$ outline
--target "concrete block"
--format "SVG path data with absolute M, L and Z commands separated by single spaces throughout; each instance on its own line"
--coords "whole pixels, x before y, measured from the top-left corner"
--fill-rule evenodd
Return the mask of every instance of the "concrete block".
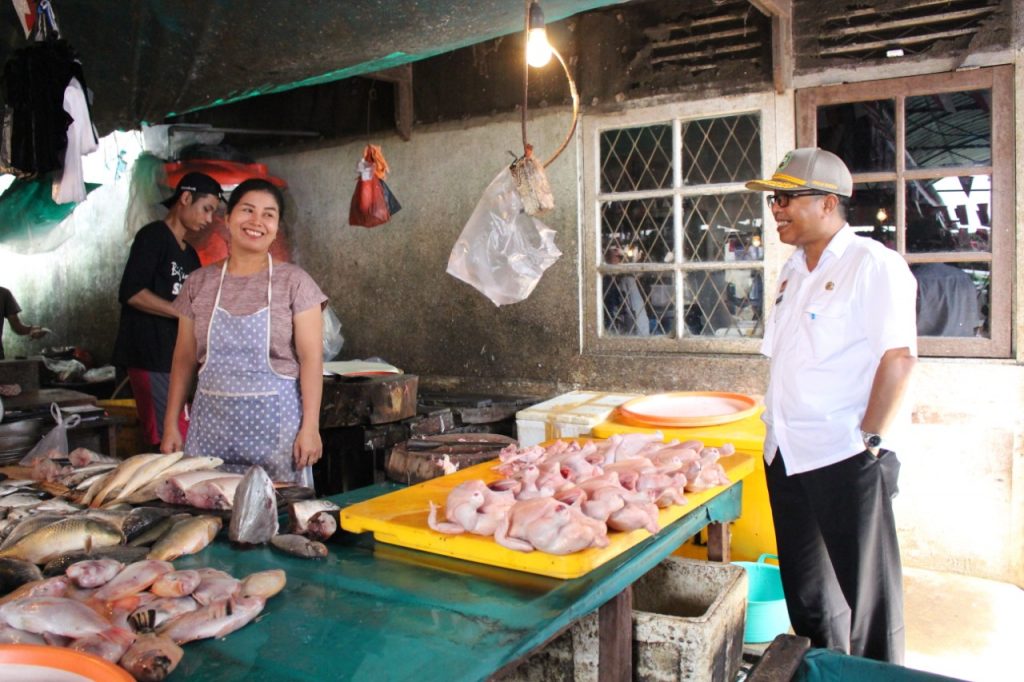
M 633 679 L 638 682 L 655 682 L 683 680 L 693 682 L 730 682 L 734 680 L 742 662 L 743 638 L 748 580 L 745 570 L 736 566 L 684 559 L 672 556 L 666 559 L 633 585 Z
M 579 620 L 539 650 L 532 654 L 515 669 L 501 678 L 503 682 L 598 682 L 599 647 L 598 626 L 598 612 L 594 611 Z

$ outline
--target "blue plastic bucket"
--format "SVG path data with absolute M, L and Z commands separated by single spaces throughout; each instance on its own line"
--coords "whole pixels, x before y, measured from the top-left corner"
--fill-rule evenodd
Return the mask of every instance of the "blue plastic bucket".
M 778 566 L 765 563 L 766 559 L 779 559 L 775 554 L 761 554 L 757 562 L 732 562 L 736 565 L 741 566 L 748 572 L 748 596 L 744 642 L 749 643 L 771 642 L 778 634 L 786 633 L 791 628 L 783 590 L 780 571 Z

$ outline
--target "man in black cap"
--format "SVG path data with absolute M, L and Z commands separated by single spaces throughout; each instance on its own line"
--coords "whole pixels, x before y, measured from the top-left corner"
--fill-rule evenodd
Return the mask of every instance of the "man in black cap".
M 770 382 L 765 397 L 765 454 L 767 484 L 778 545 L 781 575 L 788 609 L 795 633 L 811 638 L 812 645 L 894 663 L 903 663 L 904 635 L 900 555 L 891 500 L 896 493 L 900 463 L 886 438 L 905 394 L 916 359 L 915 282 L 903 257 L 874 240 L 857 236 L 846 222 L 846 204 L 853 191 L 852 176 L 841 158 L 820 148 L 799 148 L 787 154 L 771 179 L 748 181 L 748 189 L 772 192 L 767 198 L 781 242 L 798 247 L 781 270 L 775 303 L 767 320 L 761 352 L 770 358 Z
M 206 174 L 192 172 L 182 176 L 173 195 L 162 203 L 170 209 L 165 219 L 143 226 L 135 236 L 119 287 L 119 301 L 122 307 L 119 330 L 112 359 L 115 365 L 126 368 L 136 402 L 141 428 L 146 439 L 156 452 L 162 437 L 162 430 L 171 363 L 177 332 L 178 317 L 170 302 L 178 295 L 188 275 L 201 266 L 198 254 L 185 240 L 186 234 L 200 232 L 211 223 L 221 200 L 221 186 Z M 182 418 L 182 434 L 188 426 Z

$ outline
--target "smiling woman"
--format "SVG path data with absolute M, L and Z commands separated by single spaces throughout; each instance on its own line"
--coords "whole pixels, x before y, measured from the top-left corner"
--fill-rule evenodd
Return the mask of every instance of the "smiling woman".
M 318 425 L 322 386 L 322 305 L 328 300 L 310 276 L 295 265 L 273 262 L 269 252 L 277 235 L 284 204 L 280 189 L 263 179 L 249 179 L 235 188 L 228 202 L 229 258 L 194 272 L 174 305 L 180 316 L 167 409 L 181 405 L 198 368 L 198 385 L 186 441 L 175 424 L 166 423 L 161 450 L 167 453 L 183 449 L 187 456 L 205 455 L 223 458 L 225 470 L 242 472 L 255 463 L 261 465 L 273 480 L 293 482 L 312 487 L 311 465 L 323 454 Z

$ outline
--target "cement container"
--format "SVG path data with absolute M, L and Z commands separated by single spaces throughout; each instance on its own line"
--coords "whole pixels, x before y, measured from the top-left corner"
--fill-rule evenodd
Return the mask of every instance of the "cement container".
M 534 653 L 507 675 L 501 677 L 502 682 L 598 682 L 599 648 L 598 623 L 598 612 L 594 611 L 580 619 L 558 636 Z
M 691 560 L 670 556 L 633 584 L 633 680 L 638 681 L 654 681 L 733 682 L 741 665 L 748 584 L 747 574 L 742 568 L 730 565 Z

